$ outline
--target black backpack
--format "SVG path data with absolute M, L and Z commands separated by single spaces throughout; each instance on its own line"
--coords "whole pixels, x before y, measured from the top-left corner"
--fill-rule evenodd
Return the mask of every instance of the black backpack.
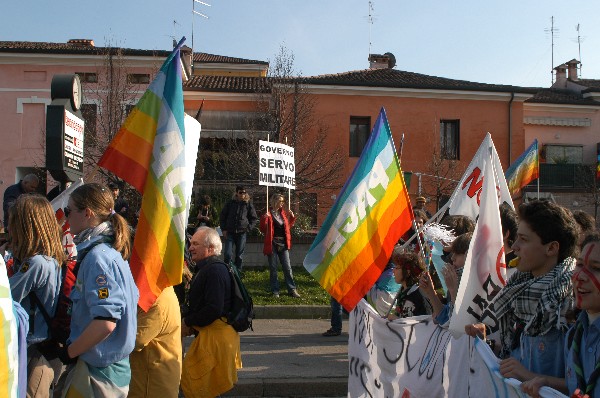
M 253 308 L 253 301 L 241 279 L 236 267 L 230 264 L 226 264 L 232 278 L 232 300 L 231 309 L 227 315 L 227 323 L 231 325 L 237 332 L 242 332 L 248 329 L 253 330 L 252 326 L 252 322 L 255 317 L 255 314 Z

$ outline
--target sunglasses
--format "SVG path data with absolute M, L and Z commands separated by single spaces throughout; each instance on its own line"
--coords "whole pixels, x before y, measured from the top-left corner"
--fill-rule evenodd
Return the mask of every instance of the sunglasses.
M 238 191 L 238 194 L 246 194 L 246 191 Z

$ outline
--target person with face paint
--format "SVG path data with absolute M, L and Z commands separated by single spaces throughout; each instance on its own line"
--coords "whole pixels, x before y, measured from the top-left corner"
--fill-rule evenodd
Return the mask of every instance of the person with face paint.
M 521 384 L 521 390 L 535 398 L 539 396 L 539 389 L 543 386 L 548 386 L 569 394 L 573 397 L 582 397 L 585 393 L 591 398 L 600 396 L 600 243 L 600 234 L 596 232 L 586 237 L 582 244 L 583 248 L 577 261 L 572 280 L 574 289 L 576 306 L 582 310 L 576 322 L 567 334 L 564 350 L 565 366 L 565 378 L 559 378 L 541 375 Z

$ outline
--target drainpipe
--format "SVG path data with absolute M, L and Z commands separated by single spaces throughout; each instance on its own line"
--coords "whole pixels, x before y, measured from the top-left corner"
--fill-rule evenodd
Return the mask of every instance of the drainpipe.
M 512 103 L 514 99 L 514 92 L 511 92 L 511 97 L 508 104 L 508 162 L 507 169 L 511 164 L 511 160 L 512 138 Z

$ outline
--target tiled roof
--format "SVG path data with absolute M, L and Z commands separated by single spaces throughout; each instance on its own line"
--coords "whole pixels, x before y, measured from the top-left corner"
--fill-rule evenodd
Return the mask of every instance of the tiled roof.
M 599 92 L 600 90 L 600 80 L 596 79 L 580 79 L 574 82 L 580 85 L 588 88 L 582 91 L 585 93 L 586 92 Z
M 516 86 L 479 83 L 461 80 L 457 80 L 386 68 L 384 69 L 368 69 L 335 74 L 306 77 L 302 78 L 303 84 L 379 87 L 402 88 L 431 89 L 454 90 L 507 92 L 532 93 L 538 92 L 539 88 L 520 87 Z
M 249 64 L 268 65 L 268 62 L 256 60 L 252 60 L 234 57 L 231 57 L 219 55 L 204 53 L 194 53 L 194 62 L 209 63 L 217 63 L 240 64 Z
M 107 47 L 98 47 L 91 45 L 84 45 L 83 42 L 93 42 L 90 40 L 73 40 L 72 43 L 29 42 L 23 41 L 0 41 L 0 52 L 7 53 L 30 53 L 53 54 L 84 54 L 97 55 L 104 54 L 111 48 Z M 121 48 L 124 55 L 151 56 L 158 56 L 165 57 L 169 55 L 171 51 L 161 50 L 145 50 Z M 116 48 L 111 49 L 116 51 Z
M 194 76 L 184 83 L 184 89 L 189 90 L 220 92 L 255 93 L 262 93 L 269 92 L 269 82 L 268 78 L 262 77 L 223 76 L 202 75 L 200 76 Z
M 534 97 L 531 98 L 525 101 L 531 103 L 544 103 L 555 104 L 578 105 L 593 105 L 600 106 L 600 102 L 584 98 L 582 94 L 575 91 L 564 89 L 542 89 L 536 93 Z

